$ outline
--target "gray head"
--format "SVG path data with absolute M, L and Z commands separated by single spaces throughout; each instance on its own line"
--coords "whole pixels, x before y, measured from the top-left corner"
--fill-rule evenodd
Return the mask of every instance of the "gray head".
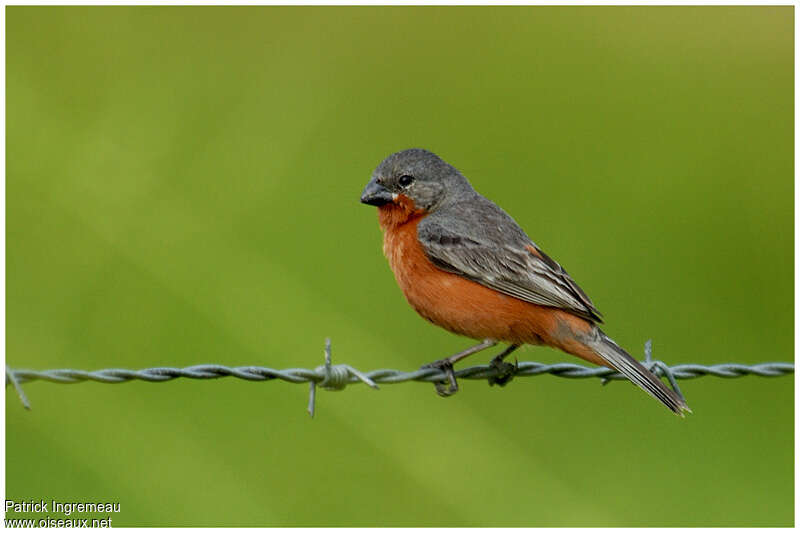
M 405 150 L 392 154 L 382 161 L 374 171 L 371 179 L 362 192 L 361 202 L 370 205 L 381 206 L 395 202 L 403 196 L 412 201 L 415 208 L 431 212 L 452 200 L 474 191 L 464 176 L 460 172 L 433 153 L 423 149 L 415 148 Z

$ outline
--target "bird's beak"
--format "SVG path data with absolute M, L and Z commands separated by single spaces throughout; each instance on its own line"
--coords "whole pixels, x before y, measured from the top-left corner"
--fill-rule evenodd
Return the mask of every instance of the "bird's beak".
M 393 197 L 392 193 L 374 179 L 372 179 L 367 184 L 362 193 L 360 201 L 365 204 L 376 206 L 381 206 L 393 201 Z

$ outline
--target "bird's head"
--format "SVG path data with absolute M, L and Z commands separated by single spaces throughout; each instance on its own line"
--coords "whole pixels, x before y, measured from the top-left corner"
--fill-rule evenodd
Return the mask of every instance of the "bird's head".
M 378 206 L 380 223 L 384 229 L 402 224 L 413 218 L 433 212 L 447 202 L 472 189 L 460 172 L 433 153 L 422 149 L 408 149 L 390 155 L 379 164 L 361 195 L 361 203 Z

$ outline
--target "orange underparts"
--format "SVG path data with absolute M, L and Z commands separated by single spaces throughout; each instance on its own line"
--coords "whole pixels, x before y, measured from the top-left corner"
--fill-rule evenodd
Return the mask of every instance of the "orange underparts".
M 490 339 L 517 344 L 542 344 L 552 346 L 602 366 L 604 361 L 580 340 L 591 332 L 593 326 L 585 320 L 560 309 L 533 304 L 501 293 L 458 275 L 441 270 L 428 259 L 417 237 L 417 226 L 425 215 L 425 211 L 416 209 L 412 200 L 400 194 L 395 202 L 379 207 L 379 221 L 384 233 L 384 251 L 400 287 L 411 306 L 425 319 L 454 333 L 477 339 Z

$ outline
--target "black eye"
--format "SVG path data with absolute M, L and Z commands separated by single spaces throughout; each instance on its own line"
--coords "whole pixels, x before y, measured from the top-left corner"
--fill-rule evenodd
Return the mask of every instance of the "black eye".
M 408 175 L 404 175 L 399 178 L 398 182 L 400 186 L 404 187 L 408 187 L 414 180 L 413 176 Z

